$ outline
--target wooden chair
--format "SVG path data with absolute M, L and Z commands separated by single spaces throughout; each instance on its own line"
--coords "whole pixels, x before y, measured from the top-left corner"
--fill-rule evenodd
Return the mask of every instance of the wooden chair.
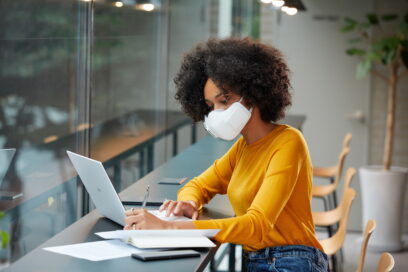
M 376 221 L 374 220 L 368 220 L 367 224 L 366 224 L 363 236 L 363 238 L 360 253 L 359 263 L 356 272 L 363 272 L 364 265 L 365 261 L 366 250 L 367 248 L 368 242 L 372 234 L 376 227 Z
M 328 232 L 328 236 L 331 237 L 333 233 L 333 231 L 332 226 L 338 223 L 340 220 L 342 216 L 342 210 L 341 203 L 340 205 L 329 211 L 321 212 L 312 212 L 313 219 L 316 226 L 325 227 L 326 227 Z M 344 200 L 345 195 L 344 193 L 349 189 L 354 176 L 356 174 L 356 170 L 353 168 L 348 168 L 344 180 L 343 194 L 342 203 L 346 200 Z
M 313 177 L 326 178 L 330 180 L 330 185 L 321 185 L 323 186 L 314 185 L 312 191 L 312 196 L 323 199 L 325 209 L 326 211 L 337 207 L 337 202 L 336 189 L 341 178 L 345 159 L 348 154 L 350 150 L 349 146 L 352 138 L 352 133 L 347 133 L 343 140 L 342 150 L 339 156 L 337 164 L 333 166 L 327 167 L 313 167 Z M 330 198 L 332 198 L 333 205 L 331 205 Z
M 345 148 L 340 154 L 338 159 L 338 163 L 335 167 L 335 171 L 336 173 L 332 183 L 325 185 L 313 185 L 312 190 L 312 196 L 317 198 L 321 198 L 323 201 L 325 211 L 333 209 L 338 206 L 337 201 L 336 190 L 339 184 L 341 177 L 345 159 L 349 152 L 349 148 Z M 317 170 L 313 170 L 313 176 L 320 176 L 316 174 L 321 174 L 321 172 L 317 173 Z M 331 205 L 330 197 L 332 199 L 333 204 Z
M 340 223 L 336 233 L 331 237 L 319 241 L 322 246 L 324 251 L 327 255 L 331 257 L 333 271 L 337 271 L 337 258 L 335 254 L 342 248 L 346 233 L 349 214 L 352 202 L 356 196 L 356 192 L 353 188 L 349 188 L 344 192 L 341 204 L 335 210 L 326 212 L 327 214 L 326 218 L 333 217 L 338 217 L 338 213 L 342 214 L 341 215 Z
M 379 262 L 377 266 L 377 272 L 387 272 L 392 271 L 393 268 L 395 263 L 392 255 L 386 252 L 382 254 L 379 261 Z

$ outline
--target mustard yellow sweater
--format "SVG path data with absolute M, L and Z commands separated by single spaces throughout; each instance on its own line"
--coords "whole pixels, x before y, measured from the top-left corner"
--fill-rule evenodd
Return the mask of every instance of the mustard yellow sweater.
M 299 131 L 286 125 L 278 125 L 267 135 L 249 146 L 242 137 L 236 142 L 224 156 L 214 162 L 208 169 L 185 185 L 178 193 L 178 200 L 193 200 L 200 206 L 209 202 L 215 194 L 227 194 L 237 217 L 232 218 L 209 220 L 198 220 L 193 222 L 197 229 L 222 229 L 215 238 L 218 241 L 244 245 L 244 250 L 253 251 L 268 247 L 284 245 L 307 245 L 323 250 L 316 238 L 311 210 L 312 167 L 307 146 L 303 137 Z

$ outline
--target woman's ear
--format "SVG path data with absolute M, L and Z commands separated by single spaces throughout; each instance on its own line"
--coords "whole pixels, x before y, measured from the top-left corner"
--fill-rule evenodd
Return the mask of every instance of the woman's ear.
M 243 97 L 242 96 L 241 104 L 243 104 L 248 110 L 253 107 L 252 103 L 250 103 L 250 102 L 247 98 Z

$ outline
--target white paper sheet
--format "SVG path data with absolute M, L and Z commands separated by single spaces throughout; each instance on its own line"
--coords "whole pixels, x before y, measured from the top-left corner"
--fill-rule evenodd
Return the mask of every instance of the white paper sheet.
M 191 237 L 206 237 L 211 238 L 215 236 L 219 231 L 219 229 L 188 229 L 166 230 L 162 230 L 120 230 L 104 232 L 99 232 L 95 234 L 105 239 L 118 239 L 126 241 L 131 237 Z
M 42 249 L 52 252 L 67 255 L 74 257 L 88 260 L 93 261 L 98 261 L 111 259 L 130 256 L 133 253 L 137 253 L 148 250 L 144 249 L 139 249 L 133 246 L 127 244 L 122 241 L 118 240 L 108 240 L 104 241 L 91 242 L 75 244 L 60 246 L 44 248 Z
M 148 249 L 161 248 L 183 248 L 204 247 L 215 247 L 215 244 L 208 238 L 203 236 L 201 237 L 155 237 L 149 236 L 147 237 L 131 237 L 127 242 L 132 245 L 138 248 Z

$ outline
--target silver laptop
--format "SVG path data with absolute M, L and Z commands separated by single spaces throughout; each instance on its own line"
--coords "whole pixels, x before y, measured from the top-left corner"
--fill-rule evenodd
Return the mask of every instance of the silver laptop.
M 66 151 L 74 167 L 78 173 L 97 210 L 104 216 L 117 223 L 123 226 L 125 225 L 124 219 L 125 215 L 125 210 L 101 162 L 91 159 L 69 151 Z
M 16 151 L 15 147 L 10 149 L 0 149 L 0 187 L 2 183 L 6 174 L 7 173 L 12 161 Z

